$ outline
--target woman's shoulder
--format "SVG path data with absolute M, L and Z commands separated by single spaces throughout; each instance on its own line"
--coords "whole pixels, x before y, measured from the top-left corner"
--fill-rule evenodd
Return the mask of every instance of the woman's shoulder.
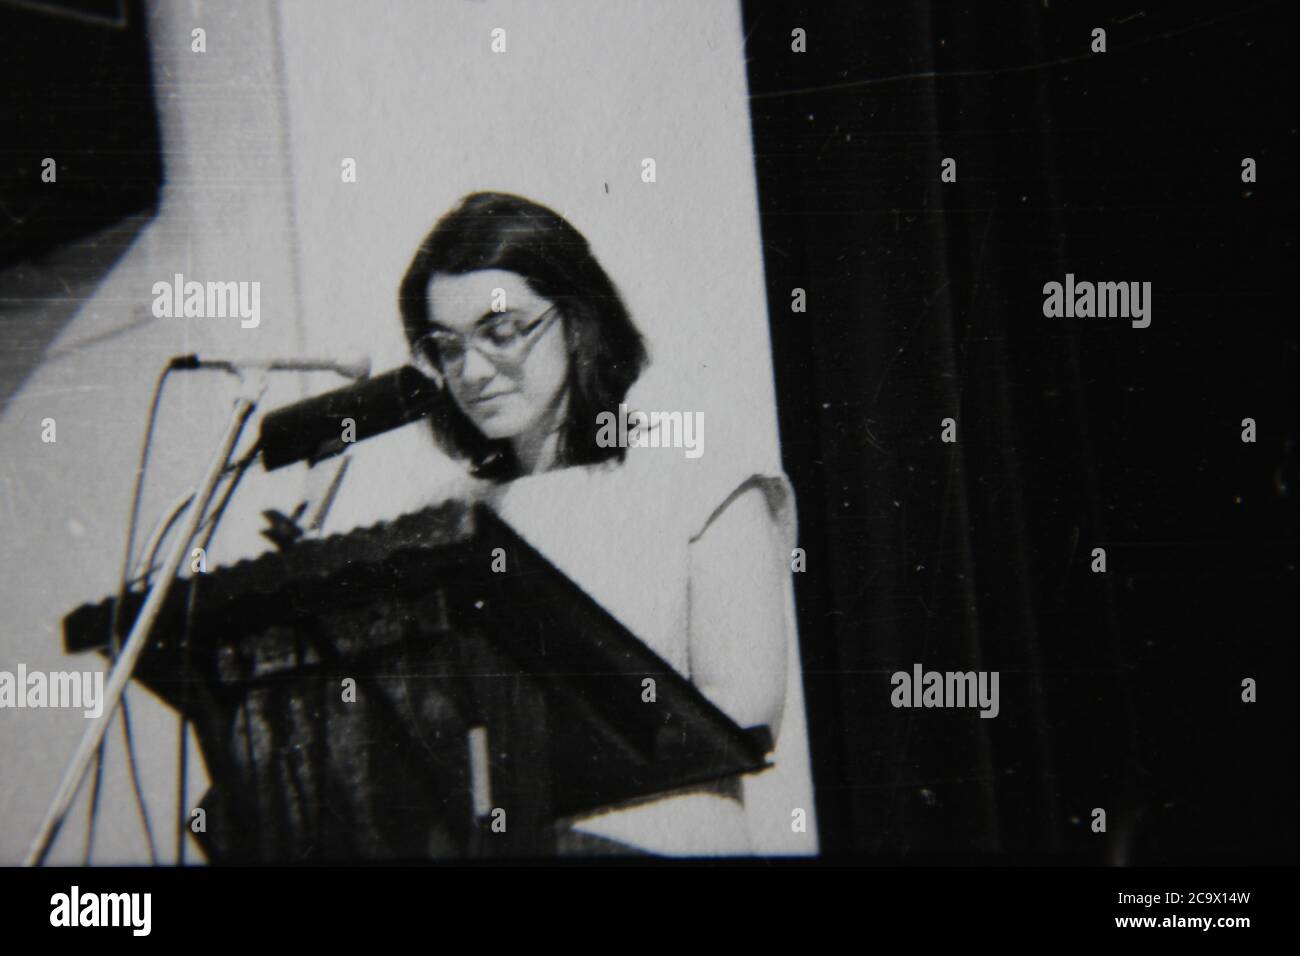
M 789 536 L 793 536 L 795 516 L 793 492 L 783 471 L 742 436 L 706 428 L 705 414 L 697 411 L 664 411 L 655 397 L 665 392 L 648 380 L 634 387 L 617 409 L 604 416 L 602 443 L 617 442 L 616 453 L 602 463 L 564 467 L 507 482 L 494 496 L 511 512 L 547 512 L 556 523 L 605 521 L 621 527 L 646 525 L 655 536 L 695 540 L 740 498 L 762 497 L 771 521 Z
M 743 430 L 721 428 L 702 411 L 662 410 L 665 405 L 655 399 L 666 391 L 676 395 L 680 391 L 647 377 L 632 388 L 620 410 L 620 417 L 632 418 L 639 426 L 629 430 L 622 461 L 611 467 L 627 485 L 645 490 L 646 499 L 659 499 L 691 540 L 696 538 L 739 498 L 753 491 L 763 498 L 775 523 L 794 529 L 794 498 L 790 483 L 772 455 L 761 453 Z
M 720 516 L 741 499 L 762 498 L 771 523 L 793 535 L 795 517 L 793 492 L 788 479 L 779 467 L 767 465 L 742 453 L 705 455 L 695 459 L 685 457 L 678 448 L 628 447 L 622 463 L 608 466 L 611 476 L 617 475 L 629 494 L 646 506 L 656 505 L 662 512 L 661 521 L 674 527 L 689 541 L 698 540 Z

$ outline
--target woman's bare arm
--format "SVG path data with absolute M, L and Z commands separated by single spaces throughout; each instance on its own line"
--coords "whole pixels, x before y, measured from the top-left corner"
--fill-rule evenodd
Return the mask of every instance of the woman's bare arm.
M 788 555 L 783 553 L 762 489 L 752 488 L 733 499 L 691 546 L 689 618 L 689 648 L 692 680 L 707 697 L 742 727 L 767 725 L 776 740 L 785 699 L 787 650 L 785 595 Z

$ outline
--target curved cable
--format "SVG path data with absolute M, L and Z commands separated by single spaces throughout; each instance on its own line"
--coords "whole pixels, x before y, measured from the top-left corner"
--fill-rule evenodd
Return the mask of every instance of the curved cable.
M 185 803 L 188 777 L 188 733 L 190 722 L 183 710 L 179 716 L 178 767 L 176 815 L 177 834 L 176 865 L 183 865 L 185 860 L 186 834 L 188 822 Z M 198 546 L 206 552 L 218 524 L 235 490 L 246 471 L 260 452 L 260 444 L 256 442 L 243 457 L 226 468 L 225 473 L 230 473 L 232 477 L 218 504 L 204 520 L 202 537 Z M 188 657 L 191 647 L 190 639 L 196 612 L 197 580 L 191 579 L 180 639 L 181 652 L 187 659 L 183 669 L 184 674 L 189 675 Z M 152 562 L 152 555 L 147 559 Z
M 180 369 L 197 367 L 195 356 L 178 356 L 172 358 L 160 373 L 153 390 L 140 457 L 137 465 L 127 531 L 123 564 L 112 612 L 109 646 L 110 662 L 115 664 L 122 640 L 122 608 L 128 590 L 132 554 L 142 495 L 143 481 L 161 399 L 167 380 L 172 372 Z M 128 700 L 124 694 L 121 701 L 125 744 L 127 748 L 128 763 L 134 794 L 148 841 L 151 863 L 157 864 L 156 848 L 134 754 L 134 742 L 130 727 Z M 102 740 L 95 754 L 95 772 L 88 809 L 88 835 L 83 858 L 85 864 L 89 864 L 93 850 L 93 840 L 98 811 L 105 744 Z

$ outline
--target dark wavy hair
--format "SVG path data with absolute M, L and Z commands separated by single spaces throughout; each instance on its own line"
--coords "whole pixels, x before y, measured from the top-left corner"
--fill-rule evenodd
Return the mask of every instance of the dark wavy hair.
M 428 287 L 435 274 L 457 275 L 496 268 L 518 274 L 535 294 L 558 305 L 568 353 L 568 411 L 561 432 L 557 457 L 561 465 L 591 464 L 614 458 L 622 459 L 626 449 L 597 445 L 597 413 L 618 407 L 648 361 L 645 345 L 616 288 L 592 254 L 586 239 L 558 213 L 520 196 L 495 192 L 470 193 L 440 219 L 418 248 L 399 288 L 399 306 L 407 340 L 412 343 L 431 328 L 427 297 Z M 449 455 L 468 462 L 474 475 L 506 481 L 519 475 L 519 465 L 508 442 L 489 440 L 452 401 L 429 417 L 435 440 Z

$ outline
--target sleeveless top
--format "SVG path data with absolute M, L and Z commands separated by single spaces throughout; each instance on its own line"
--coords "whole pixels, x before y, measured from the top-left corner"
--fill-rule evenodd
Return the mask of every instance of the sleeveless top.
M 772 544 L 788 558 L 795 545 L 794 500 L 788 481 L 779 471 L 758 469 L 707 458 L 687 459 L 682 448 L 628 447 L 624 461 L 565 468 L 517 479 L 492 491 L 487 504 L 535 548 L 682 675 L 690 678 L 688 598 L 690 548 L 733 500 L 756 488 L 766 500 Z M 806 844 L 754 839 L 755 829 L 778 833 L 790 830 L 791 803 L 800 803 L 811 814 L 810 782 L 807 778 L 806 740 L 799 739 L 790 768 L 780 767 L 782 752 L 791 750 L 778 743 L 774 768 L 761 776 L 786 776 L 776 800 L 768 800 L 760 827 L 753 826 L 755 810 L 733 797 L 709 788 L 691 788 L 609 808 L 566 822 L 575 831 L 653 853 L 669 855 L 742 855 L 758 852 L 815 852 L 815 835 Z M 787 582 L 785 608 L 788 687 L 780 737 L 805 734 L 790 588 Z M 748 580 L 743 567 L 736 569 L 737 600 L 745 599 L 740 587 Z

